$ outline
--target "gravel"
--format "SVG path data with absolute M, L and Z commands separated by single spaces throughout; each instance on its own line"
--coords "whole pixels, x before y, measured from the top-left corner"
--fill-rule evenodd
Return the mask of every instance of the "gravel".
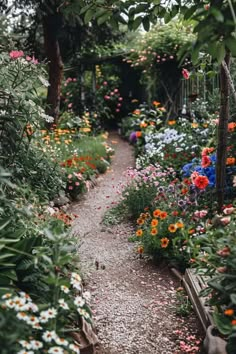
M 176 288 L 182 284 L 172 276 L 167 267 L 158 268 L 147 258 L 140 259 L 135 250 L 135 243 L 128 243 L 128 237 L 133 236 L 133 225 L 123 223 L 108 227 L 101 224 L 105 212 L 119 199 L 115 191 L 117 186 L 122 180 L 122 174 L 126 169 L 134 164 L 133 152 L 130 146 L 113 133 L 110 137 L 110 142 L 116 151 L 111 168 L 107 173 L 98 179 L 98 186 L 93 189 L 79 202 L 72 206 L 72 212 L 79 214 L 79 218 L 75 222 L 73 230 L 80 240 L 79 251 L 82 273 L 84 277 L 87 290 L 91 290 L 93 316 L 100 343 L 95 354 L 179 354 L 188 352 L 184 349 L 184 343 L 190 347 L 188 353 L 192 354 L 201 352 L 190 348 L 199 347 L 202 339 L 201 327 L 194 313 L 187 318 L 181 318 L 175 314 L 176 296 Z

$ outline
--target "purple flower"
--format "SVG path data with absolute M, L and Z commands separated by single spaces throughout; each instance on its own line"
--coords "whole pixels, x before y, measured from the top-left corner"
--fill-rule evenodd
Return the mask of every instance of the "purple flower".
M 132 143 L 136 143 L 137 141 L 136 132 L 132 132 L 129 137 L 129 141 Z

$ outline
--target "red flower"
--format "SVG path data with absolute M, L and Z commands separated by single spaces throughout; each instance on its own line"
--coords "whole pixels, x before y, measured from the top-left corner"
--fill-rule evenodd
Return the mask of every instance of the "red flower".
M 201 166 L 204 168 L 208 167 L 209 165 L 210 167 L 211 162 L 211 158 L 210 160 L 209 156 L 205 155 L 203 156 L 202 157 Z
M 182 72 L 183 77 L 187 80 L 189 79 L 190 75 L 189 71 L 187 69 L 183 69 Z
M 193 183 L 194 183 L 196 187 L 200 189 L 204 189 L 208 186 L 209 182 L 208 178 L 206 176 L 202 176 L 200 175 L 196 177 Z

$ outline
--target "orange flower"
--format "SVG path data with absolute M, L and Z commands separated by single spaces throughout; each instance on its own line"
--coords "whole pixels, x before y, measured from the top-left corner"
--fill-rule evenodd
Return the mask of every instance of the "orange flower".
M 140 115 L 141 111 L 138 109 L 137 109 L 133 111 L 133 114 L 138 115 Z
M 169 120 L 168 123 L 168 125 L 175 125 L 176 123 L 176 121 L 174 120 Z
M 151 222 L 151 226 L 154 227 L 156 227 L 158 224 L 158 220 L 157 219 L 153 219 Z
M 160 214 L 160 218 L 162 219 L 166 219 L 168 215 L 167 212 L 162 211 Z
M 232 122 L 228 124 L 228 130 L 229 132 L 233 132 L 235 127 L 236 127 L 236 123 L 234 122 Z
M 143 225 L 144 223 L 144 219 L 140 218 L 138 219 L 137 220 L 137 224 L 139 225 Z
M 139 237 L 141 237 L 143 235 L 143 231 L 140 229 L 139 228 L 136 232 L 136 236 Z
M 157 228 L 152 228 L 151 233 L 152 237 L 153 236 L 157 235 L 158 232 Z
M 197 128 L 198 127 L 198 123 L 194 122 L 191 124 L 192 128 Z
M 169 243 L 169 239 L 167 238 L 162 238 L 161 241 L 161 247 L 163 248 L 167 248 Z
M 147 123 L 145 122 L 141 122 L 140 124 L 140 128 L 146 128 L 147 127 Z
M 225 315 L 228 316 L 233 316 L 234 314 L 234 310 L 232 309 L 226 309 L 224 312 Z
M 143 254 L 144 248 L 143 246 L 139 246 L 137 250 L 137 251 L 139 254 Z
M 178 216 L 179 212 L 177 211 L 173 211 L 172 214 L 174 216 Z
M 154 101 L 152 102 L 154 106 L 159 106 L 161 103 L 157 101 Z
M 188 192 L 189 191 L 188 188 L 184 188 L 181 190 L 181 194 L 186 195 Z
M 139 138 L 143 137 L 142 136 L 142 132 L 141 131 L 137 131 L 136 133 L 136 137 Z
M 150 121 L 149 124 L 153 126 L 155 126 L 156 123 L 154 121 Z
M 195 186 L 200 189 L 204 189 L 208 186 L 209 182 L 208 178 L 205 176 L 200 175 L 196 177 L 194 181 Z
M 161 210 L 160 209 L 156 209 L 153 213 L 154 218 L 155 217 L 159 217 L 161 213 Z
M 184 224 L 183 223 L 179 221 L 180 222 L 178 222 L 175 224 L 177 228 L 183 228 L 184 226 Z
M 232 158 L 227 158 L 226 161 L 226 165 L 234 165 L 235 163 L 235 161 L 236 159 L 231 157 Z
M 195 229 L 190 229 L 188 232 L 190 235 L 194 233 L 195 231 Z
M 204 148 L 203 148 L 202 152 L 202 156 L 205 156 L 211 153 L 215 150 L 212 146 L 211 148 L 208 147 Z
M 174 224 L 170 224 L 168 228 L 168 229 L 171 233 L 175 233 L 177 229 L 177 226 Z
M 231 324 L 234 326 L 236 326 L 236 319 L 235 319 L 231 321 Z

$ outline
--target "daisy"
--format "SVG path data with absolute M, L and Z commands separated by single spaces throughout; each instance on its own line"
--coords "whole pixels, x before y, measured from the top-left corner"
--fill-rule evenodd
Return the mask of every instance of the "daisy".
M 74 344 L 70 344 L 69 346 L 69 350 L 70 349 L 76 353 L 76 354 L 80 354 L 80 350 L 78 346 Z
M 18 313 L 17 313 L 16 317 L 20 320 L 22 320 L 28 322 L 29 318 L 29 316 L 24 312 L 20 312 Z
M 2 298 L 3 299 L 8 299 L 13 295 L 11 293 L 7 293 L 3 295 Z
M 62 285 L 61 287 L 61 291 L 62 291 L 66 294 L 68 294 L 70 290 L 69 289 L 67 286 Z
M 69 342 L 63 338 L 59 338 L 59 337 L 55 339 L 56 344 L 66 346 L 68 346 Z
M 61 299 L 59 299 L 58 303 L 59 301 L 59 306 L 65 310 L 69 310 L 69 306 L 68 305 L 63 298 Z
M 55 331 L 54 330 L 52 331 L 48 331 L 44 332 L 43 336 L 42 334 L 42 339 L 46 342 L 52 342 L 52 340 L 56 340 L 58 337 Z
M 30 343 L 32 349 L 37 350 L 42 348 L 43 347 L 43 343 L 39 341 L 35 340 L 31 340 Z
M 28 349 L 32 349 L 31 346 L 31 344 L 25 340 L 19 340 L 19 344 L 24 348 Z
M 51 347 L 48 351 L 49 354 L 64 354 L 64 352 L 63 348 L 54 346 L 55 347 Z
M 83 307 L 85 304 L 85 300 L 80 296 L 76 296 L 75 301 L 74 299 L 74 304 L 78 307 Z
M 16 353 L 19 354 L 34 354 L 34 352 L 32 351 L 26 351 L 23 349 L 24 350 L 20 350 L 20 351 Z

